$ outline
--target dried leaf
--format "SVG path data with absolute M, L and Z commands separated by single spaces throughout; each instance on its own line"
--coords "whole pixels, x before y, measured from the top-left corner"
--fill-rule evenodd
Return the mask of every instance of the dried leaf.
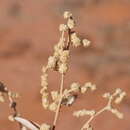
M 40 129 L 38 124 L 37 124 L 33 122 L 20 117 L 14 117 L 15 120 L 27 128 L 33 130 L 39 130 Z

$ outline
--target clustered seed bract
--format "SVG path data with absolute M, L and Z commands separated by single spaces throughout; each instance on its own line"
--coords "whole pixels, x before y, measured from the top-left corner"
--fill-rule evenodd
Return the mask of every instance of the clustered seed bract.
M 83 84 L 81 84 L 78 82 L 74 82 L 70 84 L 67 88 L 64 88 L 64 78 L 69 68 L 69 59 L 71 55 L 70 47 L 74 48 L 81 47 L 89 47 L 91 43 L 88 39 L 84 39 L 80 38 L 78 33 L 74 30 L 76 23 L 71 12 L 67 11 L 64 14 L 65 24 L 60 24 L 59 29 L 61 36 L 58 43 L 54 46 L 54 51 L 53 53 L 48 59 L 47 65 L 42 67 L 41 84 L 42 89 L 41 87 L 40 93 L 42 97 L 42 104 L 43 108 L 51 111 L 55 113 L 53 124 L 51 125 L 44 123 L 40 125 L 34 122 L 28 120 L 21 117 L 20 113 L 18 113 L 16 108 L 17 104 L 15 100 L 19 95 L 8 90 L 3 83 L 0 82 L 0 102 L 4 102 L 5 101 L 5 97 L 7 96 L 9 100 L 9 105 L 12 110 L 13 108 L 13 112 L 14 113 L 9 116 L 9 120 L 18 122 L 21 130 L 25 130 L 29 129 L 34 130 L 55 130 L 56 128 L 57 119 L 59 118 L 60 110 L 64 106 L 69 107 L 73 105 L 73 104 L 76 100 L 77 96 L 79 93 L 84 94 L 88 91 L 92 91 L 92 92 L 96 90 L 96 85 L 91 83 L 92 82 L 87 82 Z M 74 111 L 72 115 L 78 118 L 79 117 L 88 116 L 90 117 L 81 128 L 81 130 L 93 130 L 93 128 L 91 122 L 100 114 L 105 111 L 108 111 L 112 113 L 120 119 L 124 118 L 123 117 L 123 113 L 119 112 L 113 105 L 114 104 L 119 104 L 123 99 L 126 95 L 126 92 L 123 91 L 119 88 L 117 88 L 114 93 L 107 93 L 103 94 L 103 98 L 107 99 L 109 101 L 108 102 L 105 107 L 102 108 L 98 111 L 94 110 L 94 109 L 90 110 L 84 109 Z M 54 90 L 50 92 L 48 91 L 48 87 L 50 87 L 48 81 L 48 72 L 51 71 L 55 71 L 61 74 L 61 81 L 59 90 Z

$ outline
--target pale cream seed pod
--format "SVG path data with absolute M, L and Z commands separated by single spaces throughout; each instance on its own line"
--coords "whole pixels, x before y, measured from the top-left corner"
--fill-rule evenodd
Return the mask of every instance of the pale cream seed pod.
M 81 86 L 81 93 L 84 93 L 82 94 L 86 93 L 87 89 L 87 88 L 83 86 L 82 88 Z
M 27 130 L 27 128 L 23 126 L 22 126 L 21 130 Z
M 45 90 L 42 94 L 42 98 L 48 98 L 49 97 L 49 93 Z
M 49 105 L 49 110 L 55 112 L 56 112 L 58 105 L 54 102 Z
M 68 29 L 67 25 L 63 24 L 60 24 L 59 29 L 59 31 L 67 31 Z
M 42 67 L 42 72 L 45 73 L 47 72 L 47 67 L 45 66 Z
M 70 89 L 71 91 L 75 92 L 79 92 L 80 88 L 80 84 L 76 82 L 75 82 L 71 84 Z
M 96 90 L 96 85 L 91 83 L 92 82 L 88 82 L 84 84 L 83 88 L 86 88 L 86 92 L 88 88 L 92 90 L 90 91 L 92 91 Z
M 115 103 L 118 104 L 122 101 L 123 97 L 120 96 L 115 99 Z
M 92 126 L 91 125 L 87 125 L 89 126 L 85 127 L 87 130 L 93 130 Z
M 123 92 L 119 95 L 124 98 L 126 96 L 126 92 Z
M 116 109 L 111 109 L 110 111 L 114 114 L 120 119 L 123 119 L 123 113 L 120 112 Z
M 119 97 L 116 98 L 115 101 L 116 104 L 119 104 L 123 99 L 126 95 L 126 92 L 121 92 L 123 93 L 120 93 Z
M 112 95 L 116 96 L 121 93 L 122 93 L 122 90 L 119 88 L 118 88 L 114 91 L 116 92 Z
M 67 89 L 65 89 L 63 93 L 64 97 L 67 98 L 70 96 L 69 90 Z
M 68 68 L 67 64 L 60 64 L 59 67 L 59 71 L 61 74 L 65 74 L 67 72 Z
M 96 112 L 94 110 L 90 110 L 82 109 L 83 110 L 75 111 L 73 114 L 73 116 L 79 117 L 86 116 L 86 115 L 93 116 Z
M 44 93 L 42 96 L 42 105 L 46 110 L 49 106 L 48 93 Z
M 9 96 L 13 98 L 18 98 L 20 96 L 18 95 L 20 94 L 9 91 L 8 93 L 8 97 Z
M 4 96 L 2 92 L 0 92 L 0 102 L 3 102 L 1 103 L 5 102 Z
M 51 69 L 54 69 L 55 68 L 57 59 L 53 56 L 50 56 L 48 59 L 48 63 L 47 67 Z
M 45 88 L 49 87 L 48 86 L 48 75 L 49 74 L 45 73 L 41 76 L 41 86 Z
M 75 26 L 75 22 L 71 17 L 69 20 L 68 18 L 67 25 L 69 29 L 73 29 Z
M 79 37 L 78 37 L 76 33 L 72 33 L 71 36 L 72 45 L 75 47 L 79 47 L 81 45 L 81 41 Z
M 60 54 L 60 61 L 63 63 L 67 63 L 69 56 L 69 50 L 65 50 L 61 52 L 63 53 Z
M 40 94 L 44 94 L 45 92 L 46 90 L 47 92 L 47 87 L 42 87 L 40 91 Z
M 41 86 L 45 88 L 48 87 L 48 81 L 41 80 Z
M 49 107 L 49 103 L 48 99 L 43 99 L 42 101 L 42 105 L 44 109 L 47 109 Z
M 48 78 L 48 74 L 46 73 L 45 73 L 41 76 L 41 80 L 45 80 L 45 82 Z
M 81 93 L 85 93 L 88 89 L 92 89 L 90 90 L 92 91 L 96 90 L 96 85 L 92 85 L 92 83 L 90 82 L 88 82 L 84 84 L 81 88 Z
M 86 47 L 90 46 L 91 43 L 92 42 L 86 39 L 83 39 L 82 42 L 84 47 Z
M 111 95 L 110 93 L 104 93 L 102 97 L 105 98 L 109 99 Z
M 13 115 L 9 115 L 8 118 L 11 122 L 14 122 L 15 120 Z
M 93 85 L 91 85 L 90 89 L 92 90 L 90 91 L 95 91 L 96 89 L 96 85 L 94 83 Z
M 64 19 L 66 19 L 72 17 L 72 13 L 68 11 L 65 11 L 64 14 Z
M 51 130 L 51 126 L 45 123 L 44 123 L 40 126 L 40 130 Z
M 56 101 L 60 96 L 59 92 L 57 91 L 51 91 L 51 96 L 53 101 Z

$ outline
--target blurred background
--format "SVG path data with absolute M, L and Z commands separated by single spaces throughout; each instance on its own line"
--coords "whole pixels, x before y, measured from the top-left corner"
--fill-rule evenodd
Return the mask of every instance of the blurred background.
M 53 113 L 43 110 L 41 103 L 41 98 L 39 93 L 40 87 L 40 78 L 42 65 L 46 64 L 48 56 L 52 54 L 53 49 L 53 45 L 57 43 L 60 35 L 58 28 L 60 23 L 64 23 L 63 17 L 63 13 L 66 9 L 72 12 L 77 23 L 76 29 L 83 38 L 86 38 L 92 41 L 92 46 L 86 49 L 82 48 L 74 49 L 72 51 L 70 66 L 71 68 L 66 76 L 65 82 L 65 87 L 68 87 L 71 82 L 75 81 L 79 81 L 82 83 L 90 81 L 97 85 L 97 91 L 93 93 L 90 92 L 82 96 L 80 95 L 76 102 L 72 107 L 67 108 L 63 107 L 61 111 L 60 118 L 58 121 L 56 130 L 79 130 L 84 123 L 88 118 L 86 117 L 77 119 L 72 116 L 72 112 L 83 108 L 90 109 L 94 109 L 98 110 L 104 106 L 107 102 L 104 98 L 103 100 L 101 96 L 104 92 L 113 92 L 115 88 L 121 88 L 127 92 L 127 96 L 121 105 L 117 107 L 120 111 L 124 113 L 124 119 L 122 120 L 117 119 L 113 114 L 106 112 L 95 119 L 93 123 L 95 130 L 130 130 L 129 120 L 130 122 L 130 1 L 128 0 L 0 0 L 0 80 L 3 81 L 10 90 L 20 93 L 21 97 L 18 101 L 18 109 L 23 117 L 34 121 L 38 123 L 46 122 L 51 124 L 53 120 Z M 18 130 L 18 125 L 9 121 L 7 117 L 12 111 L 8 107 L 8 103 L 0 104 L 0 130 Z M 54 73 L 50 77 L 50 89 L 53 90 L 59 87 L 59 75 Z

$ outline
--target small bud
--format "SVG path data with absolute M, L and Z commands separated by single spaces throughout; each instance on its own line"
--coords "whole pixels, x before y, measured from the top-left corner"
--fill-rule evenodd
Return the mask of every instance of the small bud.
M 91 42 L 89 40 L 85 39 L 84 38 L 82 42 L 84 47 L 86 47 L 90 46 Z
M 47 124 L 43 123 L 40 127 L 40 130 L 51 130 L 51 126 Z
M 95 110 L 91 110 L 81 109 L 83 110 L 75 111 L 73 114 L 73 116 L 79 117 L 88 115 L 91 116 L 92 116 L 96 113 Z
M 73 92 L 79 92 L 80 88 L 80 84 L 75 82 L 73 83 L 72 83 L 70 87 Z
M 87 128 L 87 130 L 93 130 L 92 126 L 89 125 Z
M 121 113 L 116 109 L 111 109 L 111 112 L 116 115 L 119 119 L 123 119 L 123 114 Z
M 65 50 L 61 52 L 63 53 L 60 54 L 60 61 L 63 63 L 67 63 L 69 56 L 69 50 Z
M 104 93 L 103 96 L 103 98 L 108 98 L 109 99 L 111 95 L 110 93 Z
M 46 110 L 49 106 L 49 101 L 47 96 L 43 95 L 42 100 L 42 105 Z
M 58 91 L 51 91 L 51 96 L 53 101 L 57 100 L 58 99 L 60 95 L 59 95 Z
M 63 24 L 60 24 L 59 29 L 61 31 L 67 31 L 68 28 L 67 25 Z
M 92 84 L 91 82 L 87 82 L 86 84 L 85 82 L 85 85 L 81 87 L 81 93 L 85 93 L 88 89 L 92 89 L 90 90 L 92 91 L 96 90 L 96 85 Z
M 5 102 L 4 96 L 2 95 L 0 95 L 0 102 L 3 102 L 1 103 Z
M 119 88 L 117 88 L 114 94 L 114 96 L 119 94 L 123 91 Z
M 9 115 L 11 116 L 8 116 L 8 119 L 12 122 L 16 121 L 15 120 L 13 115 Z
M 27 128 L 23 126 L 22 126 L 21 130 L 27 130 Z
M 126 95 L 126 92 L 122 92 L 119 96 L 119 97 L 116 98 L 115 101 L 116 104 L 119 104 L 123 99 Z
M 45 66 L 42 67 L 42 72 L 45 73 L 47 72 L 47 67 Z
M 64 14 L 64 19 L 66 19 L 72 17 L 72 13 L 68 12 L 70 11 L 65 11 Z
M 20 96 L 18 95 L 20 94 L 9 91 L 8 93 L 8 97 L 9 96 L 13 98 L 18 98 Z
M 81 41 L 79 37 L 78 37 L 76 33 L 72 33 L 71 36 L 71 40 L 73 44 L 74 47 L 79 47 L 81 45 Z
M 40 89 L 40 94 L 44 94 L 45 92 L 46 90 L 47 92 L 47 87 L 42 87 L 41 91 Z
M 50 56 L 48 59 L 48 63 L 47 67 L 51 69 L 54 69 L 56 65 L 56 61 L 57 61 L 55 57 L 54 56 Z
M 67 64 L 60 64 L 59 68 L 59 72 L 63 74 L 67 72 L 68 69 Z
M 67 26 L 70 28 L 68 29 L 73 29 L 75 26 L 75 21 L 71 18 L 69 20 L 68 18 Z
M 49 106 L 49 110 L 55 112 L 56 112 L 57 108 L 58 105 L 55 103 L 51 103 Z
M 49 74 L 45 73 L 41 76 L 41 86 L 45 89 L 47 89 L 48 85 L 48 75 Z

